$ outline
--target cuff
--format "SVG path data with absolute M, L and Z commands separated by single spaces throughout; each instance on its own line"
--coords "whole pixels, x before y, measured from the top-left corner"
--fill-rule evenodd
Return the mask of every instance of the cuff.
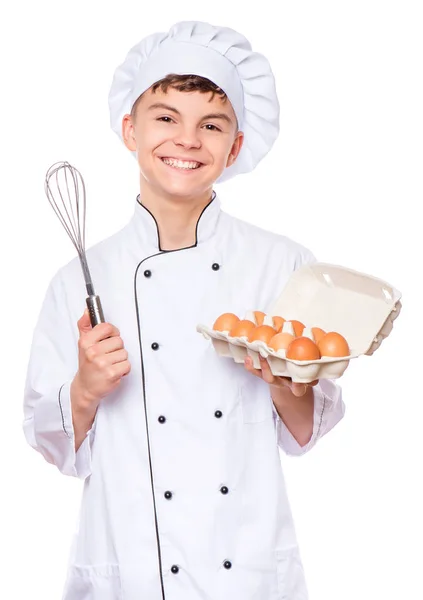
M 72 452 L 72 475 L 83 480 L 91 474 L 91 448 L 94 435 L 94 423 L 75 454 L 75 438 L 73 425 L 70 392 L 71 381 L 67 381 L 59 390 L 59 404 L 62 417 L 62 423 L 63 429 L 71 442 Z
M 63 474 L 85 479 L 91 472 L 91 449 L 94 425 L 89 432 L 86 438 L 75 454 L 75 444 L 70 395 L 70 388 L 72 380 L 68 380 L 59 389 L 55 388 L 38 400 L 34 414 L 34 431 L 36 447 L 50 463 L 54 464 Z
M 83 480 L 87 478 L 91 474 L 92 470 L 92 456 L 91 452 L 93 437 L 93 427 L 87 433 L 86 437 L 80 446 L 78 450 L 75 455 L 75 476 Z
M 272 400 L 275 423 L 277 440 L 278 444 L 286 454 L 294 456 L 300 456 L 308 452 L 316 443 L 320 437 L 329 430 L 328 425 L 329 417 L 332 412 L 335 400 L 324 393 L 320 383 L 313 387 L 314 401 L 313 428 L 312 436 L 309 441 L 305 446 L 301 446 L 293 436 L 277 412 Z

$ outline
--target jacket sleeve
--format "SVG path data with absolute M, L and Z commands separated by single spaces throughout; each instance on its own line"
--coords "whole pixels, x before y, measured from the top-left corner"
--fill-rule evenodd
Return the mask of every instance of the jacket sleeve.
M 333 380 L 323 379 L 317 385 L 313 387 L 314 397 L 313 432 L 310 440 L 304 447 L 300 446 L 282 420 L 277 412 L 273 402 L 272 403 L 276 430 L 277 442 L 279 446 L 286 454 L 294 456 L 301 456 L 313 448 L 319 439 L 331 430 L 343 417 L 345 413 L 345 407 L 342 397 L 342 390 Z
M 91 448 L 94 426 L 89 432 L 76 454 L 70 397 L 70 386 L 77 369 L 77 338 L 73 331 L 63 282 L 59 271 L 51 280 L 44 299 L 33 334 L 24 392 L 24 420 L 23 427 L 26 441 L 50 463 L 55 465 L 63 474 L 85 479 L 91 472 Z
M 273 411 L 278 445 L 286 454 L 294 456 L 301 456 L 313 448 L 319 439 L 331 430 L 343 417 L 345 413 L 345 405 L 342 398 L 342 392 L 341 387 L 332 380 L 322 379 L 317 385 L 313 387 L 314 398 L 313 432 L 309 442 L 303 448 L 299 445 L 278 414 L 272 400 Z M 299 251 L 295 263 L 295 270 L 306 264 L 312 264 L 318 262 L 312 252 L 303 246 L 299 246 Z

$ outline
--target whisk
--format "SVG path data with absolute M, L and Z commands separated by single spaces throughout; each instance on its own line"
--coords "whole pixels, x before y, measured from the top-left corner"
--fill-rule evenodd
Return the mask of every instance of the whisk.
M 45 192 L 52 207 L 67 233 L 78 253 L 85 281 L 88 296 L 86 301 L 92 327 L 105 321 L 100 298 L 95 293 L 86 257 L 85 246 L 86 193 L 84 180 L 79 171 L 68 162 L 64 161 L 53 164 L 46 173 L 45 186 Z

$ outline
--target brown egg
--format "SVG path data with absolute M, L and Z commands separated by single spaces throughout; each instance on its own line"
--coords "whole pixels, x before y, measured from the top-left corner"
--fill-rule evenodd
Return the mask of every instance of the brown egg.
M 321 358 L 320 352 L 318 346 L 310 339 L 306 337 L 298 337 L 293 340 L 287 349 L 286 358 L 294 360 L 301 360 L 305 361 L 312 360 L 317 360 Z
M 254 315 L 256 320 L 257 326 L 261 326 L 263 324 L 264 316 L 265 318 L 265 313 L 260 311 L 254 311 Z
M 294 339 L 296 339 L 293 335 L 286 333 L 278 333 L 269 341 L 268 346 L 276 351 L 281 350 L 286 350 L 286 349 Z
M 235 325 L 240 321 L 239 317 L 232 313 L 225 313 L 220 315 L 213 325 L 213 329 L 219 331 L 231 331 Z
M 350 355 L 350 350 L 348 344 L 346 340 L 343 336 L 336 332 L 329 332 L 319 341 L 318 345 L 320 352 L 322 356 L 333 357 L 345 357 Z
M 311 330 L 314 337 L 314 340 L 317 345 L 324 335 L 326 335 L 326 332 L 320 328 L 316 327 L 312 327 Z
M 305 325 L 299 321 L 295 320 L 291 320 L 290 323 L 291 321 L 294 330 L 295 336 L 298 337 L 302 336 L 302 334 L 305 328 Z
M 272 327 L 266 325 L 262 325 L 254 328 L 250 333 L 248 339 L 249 342 L 258 341 L 263 341 L 267 344 L 270 340 L 276 334 L 276 330 Z
M 248 320 L 239 320 L 235 325 L 229 332 L 229 336 L 234 337 L 244 337 L 242 336 L 248 337 L 251 332 L 256 326 L 252 321 Z
M 279 334 L 279 332 L 281 332 L 284 322 L 285 324 L 285 319 L 279 316 L 273 316 L 273 326 Z

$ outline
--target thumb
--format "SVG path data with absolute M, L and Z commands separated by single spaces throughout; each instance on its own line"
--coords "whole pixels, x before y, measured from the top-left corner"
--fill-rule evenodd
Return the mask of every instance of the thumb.
M 78 321 L 77 323 L 78 329 L 80 333 L 85 333 L 91 330 L 92 328 L 88 310 L 86 307 L 82 316 Z
M 304 396 L 307 391 L 307 385 L 305 384 L 292 382 L 291 385 L 291 390 L 294 395 L 298 397 L 300 397 Z

